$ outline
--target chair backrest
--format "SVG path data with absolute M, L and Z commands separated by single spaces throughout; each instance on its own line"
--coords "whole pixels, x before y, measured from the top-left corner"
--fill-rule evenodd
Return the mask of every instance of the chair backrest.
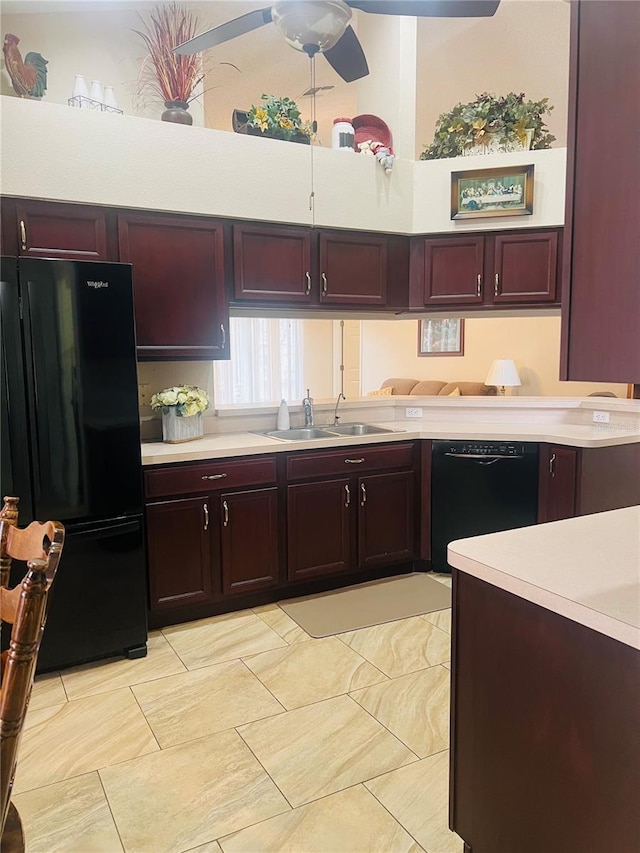
M 26 573 L 21 583 L 12 589 L 0 585 L 0 619 L 12 625 L 9 650 L 3 654 L 0 693 L 0 806 L 2 810 L 2 829 L 7 816 L 17 760 L 18 747 L 33 683 L 37 658 L 45 623 L 48 593 L 55 576 L 63 546 L 65 533 L 63 525 L 56 521 L 34 522 L 24 529 L 16 527 L 17 519 L 0 513 L 0 557 L 3 567 L 10 568 L 12 559 L 26 563 Z

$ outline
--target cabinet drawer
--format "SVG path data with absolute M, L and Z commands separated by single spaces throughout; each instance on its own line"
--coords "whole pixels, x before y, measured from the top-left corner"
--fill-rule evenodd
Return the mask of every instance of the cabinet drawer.
M 254 485 L 262 485 L 276 483 L 276 465 L 274 457 L 262 457 L 257 459 L 237 461 L 229 461 L 219 460 L 200 464 L 169 468 L 160 468 L 145 472 L 145 495 L 147 499 L 156 497 L 233 488 Z
M 311 477 L 315 478 L 340 474 L 354 474 L 359 476 L 363 473 L 375 470 L 393 470 L 412 467 L 414 445 L 411 441 L 391 446 L 385 445 L 346 447 L 339 451 L 316 453 L 303 452 L 290 455 L 287 459 L 287 479 L 293 480 Z

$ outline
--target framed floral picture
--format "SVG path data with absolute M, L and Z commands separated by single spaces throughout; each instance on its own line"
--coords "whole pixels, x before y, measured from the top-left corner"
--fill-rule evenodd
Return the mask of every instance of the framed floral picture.
M 464 319 L 457 319 L 448 318 L 444 319 L 426 319 L 418 321 L 418 356 L 455 356 L 464 354 Z
M 451 219 L 498 217 L 533 214 L 534 164 L 521 166 L 452 172 L 451 193 Z

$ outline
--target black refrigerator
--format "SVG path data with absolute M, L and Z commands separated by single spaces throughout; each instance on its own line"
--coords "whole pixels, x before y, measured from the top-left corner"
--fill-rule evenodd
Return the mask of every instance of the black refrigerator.
M 126 264 L 7 257 L 1 258 L 0 295 L 1 374 L 1 443 L 0 496 L 19 496 L 19 527 L 35 520 L 60 520 L 66 527 L 65 545 L 48 606 L 47 623 L 38 660 L 39 672 L 115 655 L 145 656 L 147 637 L 142 482 L 131 266 Z M 12 574 L 11 586 L 20 581 L 23 565 Z

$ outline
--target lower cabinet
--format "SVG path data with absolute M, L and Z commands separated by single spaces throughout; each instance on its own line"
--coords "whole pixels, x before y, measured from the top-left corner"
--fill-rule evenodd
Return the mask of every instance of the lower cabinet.
M 340 573 L 347 573 L 366 568 L 412 560 L 416 554 L 414 446 L 411 442 L 392 446 L 350 447 L 338 452 L 293 454 L 288 461 L 287 511 L 288 527 L 288 576 L 290 581 Z M 318 472 L 334 473 L 343 469 L 362 471 L 362 476 L 356 475 L 318 479 Z M 291 483 L 297 478 L 309 478 L 311 482 Z
M 149 469 L 145 474 L 146 512 L 150 607 L 151 613 L 161 618 L 173 610 L 183 613 L 185 608 L 216 603 L 225 598 L 275 585 L 278 581 L 279 554 L 278 509 L 275 459 L 267 456 L 251 460 L 235 460 Z M 178 493 L 200 492 L 179 498 Z
M 554 521 L 573 517 L 576 513 L 576 497 L 578 462 L 579 449 L 564 446 L 543 444 L 540 449 L 538 523 Z

